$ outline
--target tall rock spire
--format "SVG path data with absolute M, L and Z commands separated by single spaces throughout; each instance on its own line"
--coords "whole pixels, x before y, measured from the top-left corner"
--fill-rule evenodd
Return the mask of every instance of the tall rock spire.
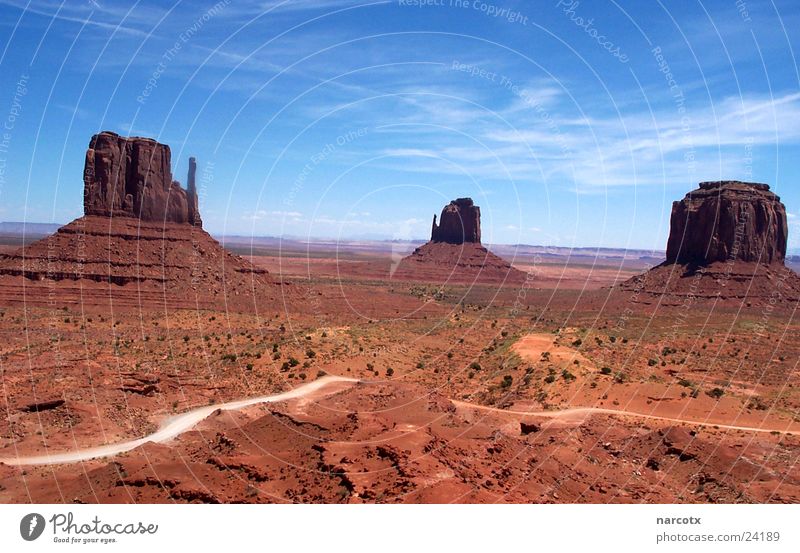
M 202 226 L 202 222 L 199 210 L 199 203 L 196 185 L 196 157 L 189 157 L 189 166 L 187 178 L 187 192 L 188 214 L 188 222 L 193 225 L 200 227 Z

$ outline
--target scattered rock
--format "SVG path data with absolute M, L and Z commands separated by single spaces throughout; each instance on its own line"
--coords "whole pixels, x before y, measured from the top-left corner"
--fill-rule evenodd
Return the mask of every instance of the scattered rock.
M 520 421 L 520 431 L 522 435 L 527 435 L 533 433 L 539 432 L 541 429 L 541 425 L 534 423 L 527 423 Z
M 65 399 L 52 399 L 50 400 L 40 401 L 32 403 L 27 404 L 20 408 L 21 411 L 30 413 L 31 412 L 38 412 L 50 410 L 55 409 L 65 404 Z

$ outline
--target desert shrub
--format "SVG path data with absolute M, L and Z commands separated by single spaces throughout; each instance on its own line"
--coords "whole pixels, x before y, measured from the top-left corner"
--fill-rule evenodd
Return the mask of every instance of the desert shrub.
M 502 380 L 501 385 L 503 388 L 507 388 L 511 386 L 513 382 L 513 377 L 510 375 L 505 375 Z
M 314 350 L 310 349 L 309 348 L 306 352 L 306 356 L 309 358 L 313 358 L 316 356 L 316 352 Z
M 237 356 L 236 354 L 232 354 L 228 353 L 230 354 L 223 354 L 221 357 L 222 360 L 225 361 L 235 362 L 237 360 Z
M 658 364 L 658 361 L 655 359 L 649 359 L 648 362 L 648 366 L 652 367 Z
M 295 367 L 295 366 L 299 365 L 299 360 L 293 357 L 290 357 L 288 361 L 288 365 L 291 367 Z
M 711 390 L 706 392 L 710 397 L 717 399 L 721 398 L 724 394 L 724 390 L 722 388 L 716 387 Z
M 254 366 L 252 363 L 247 363 L 246 365 L 246 369 L 248 370 L 252 370 Z
M 386 369 L 386 376 L 389 377 L 393 376 L 394 372 L 394 369 L 390 367 Z
M 685 387 L 691 387 L 692 385 L 691 381 L 690 381 L 687 379 L 682 379 L 678 381 L 678 383 L 679 385 Z
M 575 347 L 580 347 L 582 344 L 582 340 L 579 338 L 572 342 L 572 346 Z
M 606 367 L 602 367 L 600 371 L 602 375 L 609 375 L 612 373 L 612 369 L 610 367 L 604 366 Z
M 561 374 L 562 378 L 566 381 L 576 380 L 575 379 L 576 377 L 569 370 L 565 369 L 563 369 Z
M 469 368 L 475 371 L 480 371 L 482 368 L 479 362 L 475 361 L 474 361 L 470 364 Z
M 626 377 L 624 373 L 620 372 L 618 372 L 614 377 L 614 381 L 618 383 L 623 383 L 626 381 Z
M 554 382 L 556 378 L 555 375 L 551 374 L 549 375 L 548 375 L 544 378 L 544 382 L 549 384 Z

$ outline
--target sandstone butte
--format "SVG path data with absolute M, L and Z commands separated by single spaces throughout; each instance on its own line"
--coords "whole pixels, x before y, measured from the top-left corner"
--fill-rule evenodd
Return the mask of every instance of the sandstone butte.
M 740 301 L 763 301 L 769 298 L 795 299 L 800 296 L 800 278 L 784 265 L 787 248 L 788 228 L 786 210 L 779 197 L 766 184 L 735 181 L 700 182 L 699 188 L 690 192 L 682 199 L 673 203 L 665 263 L 621 284 L 621 289 L 636 294 L 636 298 L 651 302 L 656 295 L 668 302 L 688 298 L 709 298 Z
M 84 216 L 62 227 L 54 234 L 0 258 L 0 296 L 30 303 L 46 299 L 35 283 L 57 282 L 56 293 L 65 302 L 89 303 L 113 297 L 117 304 L 211 307 L 255 304 L 255 300 L 279 300 L 275 285 L 264 270 L 256 268 L 247 261 L 228 252 L 202 228 L 195 178 L 197 160 L 190 158 L 186 190 L 172 176 L 170 147 L 149 138 L 123 137 L 111 132 L 101 132 L 91 138 L 86 154 L 83 174 L 84 190 Z
M 441 283 L 520 284 L 526 280 L 525 273 L 513 267 L 510 263 L 491 252 L 481 244 L 480 208 L 469 198 L 459 198 L 451 202 L 443 208 L 437 224 L 436 214 L 433 219 L 430 241 L 418 248 L 410 255 L 402 260 L 393 274 L 394 279 Z

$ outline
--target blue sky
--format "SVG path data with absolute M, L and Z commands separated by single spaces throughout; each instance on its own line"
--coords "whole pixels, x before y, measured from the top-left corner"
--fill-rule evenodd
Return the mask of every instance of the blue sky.
M 103 0 L 7 0 L 0 2 L 0 117 L 5 127 L 0 152 L 0 220 L 66 222 L 82 214 L 82 164 L 89 137 L 100 130 L 153 137 L 172 146 L 174 177 L 184 183 L 189 155 L 197 156 L 205 228 L 214 233 L 352 238 L 427 239 L 431 216 L 453 197 L 470 196 L 482 207 L 484 242 L 664 249 L 672 202 L 704 180 L 737 179 L 769 183 L 783 199 L 790 216 L 790 248 L 800 247 L 800 169 L 800 77 L 796 57 L 800 28 L 800 7 L 792 1 L 526 1 L 440 0 L 371 2 L 344 0 L 126 2 Z

